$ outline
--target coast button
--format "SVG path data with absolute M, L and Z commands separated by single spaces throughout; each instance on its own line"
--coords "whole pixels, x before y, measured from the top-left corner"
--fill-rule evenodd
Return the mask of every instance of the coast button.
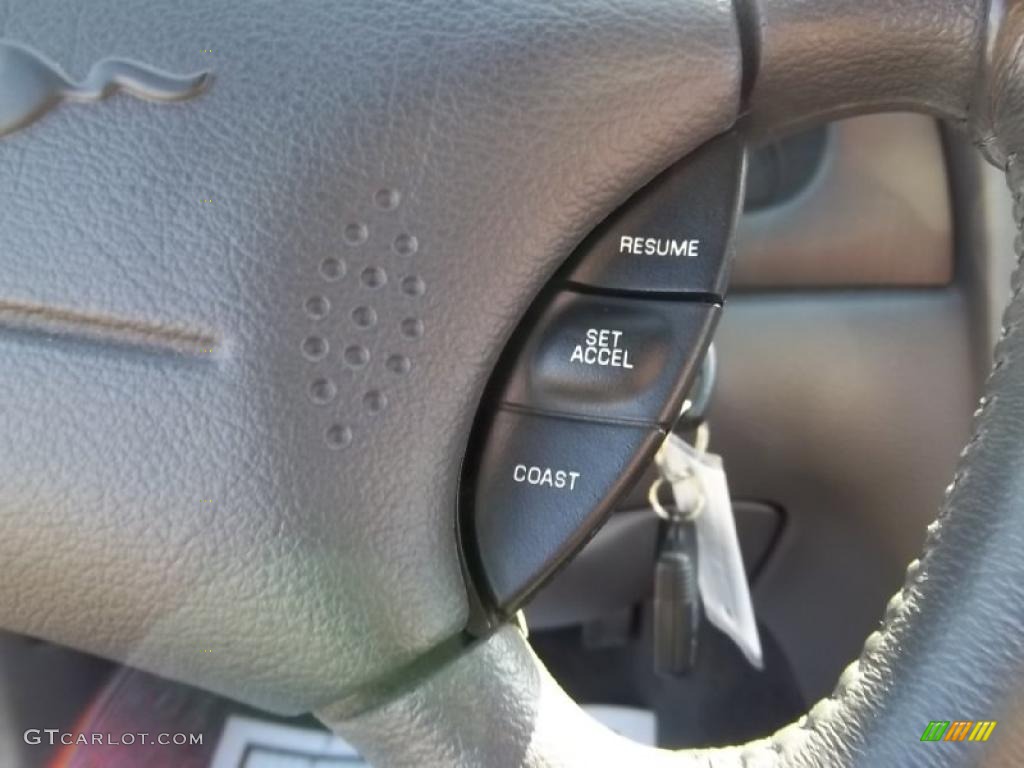
M 473 532 L 483 576 L 498 607 L 513 611 L 555 568 L 578 550 L 604 520 L 612 505 L 641 462 L 648 459 L 664 434 L 652 428 L 612 425 L 503 410 L 497 411 L 475 465 L 475 493 L 473 499 Z
M 668 425 L 678 416 L 680 405 L 689 388 L 708 343 L 719 311 L 717 305 L 673 300 L 636 299 L 579 294 L 569 291 L 558 294 L 533 324 L 517 351 L 515 364 L 503 393 L 504 402 L 543 411 L 595 418 L 652 422 Z
M 741 140 L 734 134 L 728 134 L 706 144 L 649 183 L 614 213 L 580 246 L 569 267 L 568 281 L 598 288 L 650 292 L 696 293 L 724 297 L 728 276 L 728 260 L 731 236 L 740 210 L 745 151 Z

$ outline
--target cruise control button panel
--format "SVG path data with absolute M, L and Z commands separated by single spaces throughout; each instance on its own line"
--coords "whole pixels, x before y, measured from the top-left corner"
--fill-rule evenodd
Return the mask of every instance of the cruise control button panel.
M 706 303 L 599 296 L 564 291 L 554 296 L 523 342 L 503 396 L 505 402 L 544 411 L 607 419 L 653 422 L 668 425 L 674 420 L 706 345 L 719 310 L 716 305 Z
M 650 451 L 664 434 L 650 427 L 603 424 L 500 409 L 492 421 L 480 456 L 474 501 L 475 515 L 473 523 L 477 552 L 491 595 L 499 606 L 514 608 L 570 554 L 576 551 L 596 530 L 641 457 Z
M 603 223 L 579 248 L 568 274 L 568 281 L 597 288 L 660 293 L 694 293 L 724 297 L 728 275 L 730 237 L 741 208 L 745 152 L 741 139 L 736 134 L 728 134 L 710 142 L 653 180 Z
M 462 471 L 459 516 L 464 563 L 477 590 L 469 626 L 484 631 L 501 615 L 510 616 L 597 531 L 616 501 L 646 466 L 677 416 L 711 340 L 724 298 L 731 237 L 742 195 L 745 150 L 737 135 L 725 135 L 704 146 L 642 189 L 588 238 L 535 301 L 496 367 L 477 416 Z

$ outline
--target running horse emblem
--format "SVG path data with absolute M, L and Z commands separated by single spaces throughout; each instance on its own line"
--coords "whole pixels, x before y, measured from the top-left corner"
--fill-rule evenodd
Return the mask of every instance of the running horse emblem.
M 72 81 L 58 66 L 30 48 L 13 42 L 0 40 L 0 138 L 28 125 L 64 101 L 98 101 L 117 91 L 123 91 L 139 98 L 154 101 L 176 101 L 189 98 L 200 92 L 208 83 L 211 75 L 205 71 L 183 76 L 174 75 L 127 59 L 109 58 L 97 62 L 81 82 Z

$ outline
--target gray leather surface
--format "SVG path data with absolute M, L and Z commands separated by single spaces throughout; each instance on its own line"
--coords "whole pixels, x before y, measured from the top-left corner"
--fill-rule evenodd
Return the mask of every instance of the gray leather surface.
M 745 0 L 739 5 L 756 9 L 750 24 L 757 27 L 759 51 L 756 79 L 749 100 L 751 132 L 771 134 L 798 126 L 844 115 L 907 109 L 963 118 L 976 88 L 975 80 L 985 36 L 987 0 Z
M 38 49 L 77 80 L 105 56 L 127 57 L 178 74 L 209 68 L 214 78 L 201 96 L 178 104 L 154 104 L 115 94 L 102 103 L 64 103 L 0 145 L 0 625 L 117 659 L 281 711 L 299 711 L 360 694 L 461 631 L 468 615 L 454 538 L 457 474 L 479 396 L 503 343 L 537 290 L 586 231 L 649 177 L 732 123 L 738 111 L 740 60 L 733 8 L 724 0 L 613 0 L 609 2 L 273 2 L 13 0 L 0 5 L 0 36 Z
M 905 586 L 891 599 L 880 629 L 869 637 L 859 658 L 844 672 L 833 694 L 817 704 L 803 719 L 761 742 L 702 753 L 657 753 L 630 746 L 583 716 L 540 667 L 515 629 L 507 628 L 444 669 L 422 688 L 346 723 L 330 708 L 322 713 L 380 765 L 594 766 L 643 765 L 1019 765 L 1024 763 L 1024 687 L 1024 524 L 1024 276 L 1018 267 L 991 375 L 975 419 L 975 428 L 937 519 L 929 528 L 923 555 L 909 566 Z M 970 82 L 983 31 L 981 9 L 947 3 L 918 4 L 767 2 L 762 96 L 755 87 L 754 109 L 764 106 L 763 128 L 768 129 L 804 115 L 910 103 L 971 124 L 990 157 L 1005 162 L 1019 222 L 1024 215 L 1024 162 L 1017 155 L 1024 143 L 1024 75 L 1021 58 L 1024 18 L 1011 11 L 987 58 L 995 65 L 977 90 Z M 923 744 L 918 740 L 928 720 L 935 719 L 998 719 L 997 735 L 986 744 Z M 800 64 L 815 67 L 814 75 L 799 84 L 793 73 Z M 787 112 L 764 101 L 774 91 Z M 789 19 L 790 28 L 773 29 L 773 19 Z M 779 88 L 788 79 L 792 93 Z

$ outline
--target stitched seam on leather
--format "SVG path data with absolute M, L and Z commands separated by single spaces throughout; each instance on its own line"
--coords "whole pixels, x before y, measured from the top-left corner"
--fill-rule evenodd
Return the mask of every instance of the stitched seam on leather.
M 809 736 L 820 733 L 836 721 L 848 705 L 847 698 L 870 668 L 871 660 L 878 648 L 894 635 L 897 620 L 904 616 L 911 602 L 906 598 L 927 577 L 927 565 L 934 552 L 938 533 L 944 520 L 952 513 L 951 500 L 970 471 L 970 457 L 988 434 L 985 415 L 999 396 L 992 393 L 994 380 L 1010 360 L 1009 341 L 1023 323 L 1009 319 L 1024 288 L 1022 269 L 1024 262 L 1024 175 L 1016 186 L 1012 174 L 1019 157 L 1017 152 L 1006 155 L 1004 169 L 1014 202 L 1014 214 L 1018 233 L 1014 244 L 1016 262 L 1011 281 L 1012 289 L 1010 299 L 1003 313 L 999 337 L 994 350 L 994 361 L 985 382 L 979 404 L 973 415 L 974 422 L 971 436 L 961 453 L 952 481 L 945 490 L 943 502 L 936 518 L 929 526 L 921 556 L 908 565 L 904 584 L 889 601 L 880 629 L 869 635 L 857 659 L 844 670 L 832 694 L 820 700 L 796 724 L 800 730 Z M 758 751 L 777 764 L 786 746 L 781 741 L 793 726 L 788 726 L 772 735 L 766 745 L 759 750 L 753 745 L 744 750 L 744 760 L 758 757 Z M 818 717 L 813 713 L 824 708 L 829 710 Z
M 762 757 L 777 766 L 787 746 L 782 742 L 795 727 L 808 736 L 825 733 L 826 728 L 837 722 L 848 705 L 847 698 L 870 669 L 871 660 L 881 646 L 894 635 L 897 620 L 905 615 L 911 602 L 906 598 L 927 576 L 927 565 L 934 552 L 938 534 L 943 522 L 952 512 L 951 501 L 962 481 L 970 474 L 970 458 L 988 434 L 985 415 L 999 396 L 992 392 L 994 379 L 1010 361 L 1009 347 L 1011 339 L 1024 322 L 1010 319 L 1024 287 L 1024 169 L 1018 184 L 1014 183 L 1013 171 L 1019 159 L 1019 152 L 1006 154 L 1004 168 L 1014 203 L 1014 214 L 1017 233 L 1014 244 L 1016 261 L 1011 280 L 1011 295 L 1002 316 L 999 336 L 993 354 L 993 362 L 983 387 L 983 394 L 973 415 L 972 434 L 961 452 L 952 480 L 945 490 L 943 502 L 935 519 L 928 527 L 921 556 L 908 564 L 904 584 L 889 600 L 880 628 L 869 635 L 858 657 L 843 671 L 832 694 L 820 700 L 799 720 L 781 729 L 760 744 L 752 743 L 741 748 L 740 760 L 745 766 L 749 763 L 760 765 Z M 823 709 L 828 710 L 819 716 L 814 713 Z

